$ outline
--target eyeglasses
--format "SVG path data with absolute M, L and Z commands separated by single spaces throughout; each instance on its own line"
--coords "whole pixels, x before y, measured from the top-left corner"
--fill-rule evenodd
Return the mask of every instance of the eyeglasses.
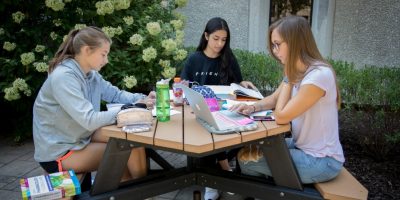
M 279 52 L 280 48 L 280 45 L 284 43 L 284 40 L 283 42 L 277 43 L 272 43 L 272 50 L 274 53 Z

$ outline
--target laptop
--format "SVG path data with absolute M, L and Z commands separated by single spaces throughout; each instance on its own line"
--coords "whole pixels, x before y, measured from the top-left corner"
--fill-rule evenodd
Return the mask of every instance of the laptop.
M 211 112 L 203 96 L 199 93 L 182 84 L 178 84 L 177 87 L 183 88 L 184 94 L 190 105 L 196 117 L 200 123 L 212 133 L 221 134 L 232 133 L 242 131 L 253 130 L 257 128 L 257 124 L 253 120 L 246 116 L 238 113 L 227 110 L 223 110 Z

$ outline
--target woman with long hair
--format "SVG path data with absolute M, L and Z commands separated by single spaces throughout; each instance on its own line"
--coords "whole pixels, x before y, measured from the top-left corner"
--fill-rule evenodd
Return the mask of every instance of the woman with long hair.
M 181 73 L 181 79 L 184 80 L 196 82 L 201 85 L 228 85 L 231 83 L 237 83 L 247 88 L 257 89 L 251 82 L 242 80 L 240 68 L 230 46 L 230 31 L 227 22 L 223 19 L 219 17 L 216 17 L 209 20 L 201 36 L 199 44 L 195 52 L 189 56 Z
M 108 62 L 108 55 L 112 41 L 102 30 L 96 27 L 86 27 L 82 30 L 71 30 L 66 39 L 60 46 L 49 66 L 49 74 L 42 86 L 36 98 L 33 109 L 33 133 L 35 149 L 34 158 L 46 172 L 51 173 L 73 169 L 77 173 L 96 171 L 100 164 L 109 138 L 95 132 L 101 127 L 115 123 L 118 110 L 100 111 L 100 105 L 102 100 L 109 103 L 134 103 L 138 102 L 145 103 L 149 107 L 153 107 L 155 94 L 151 92 L 148 96 L 141 94 L 136 94 L 120 90 L 109 82 L 103 79 L 99 72 Z M 122 181 L 145 176 L 147 172 L 146 159 L 144 148 L 134 148 L 131 152 Z
M 338 115 L 341 100 L 334 70 L 328 62 L 324 60 L 318 49 L 309 24 L 303 17 L 295 16 L 289 16 L 281 19 L 272 24 L 269 29 L 268 48 L 272 56 L 282 64 L 285 77 L 276 91 L 271 95 L 251 105 L 237 104 L 230 109 L 246 114 L 262 110 L 273 109 L 275 118 L 277 124 L 286 124 L 291 123 L 292 129 L 292 138 L 286 138 L 286 142 L 302 183 L 311 183 L 327 181 L 337 176 L 341 170 L 345 160 L 341 144 L 339 140 Z M 239 163 L 243 173 L 258 176 L 272 176 L 264 156 L 260 156 L 257 161 L 240 159 Z
M 216 17 L 209 20 L 201 36 L 199 44 L 195 52 L 189 56 L 181 73 L 181 79 L 187 81 L 194 82 L 200 85 L 229 85 L 232 83 L 237 83 L 244 87 L 248 88 L 257 89 L 250 81 L 243 81 L 239 65 L 230 47 L 230 31 L 227 22 L 223 19 L 219 17 Z M 232 171 L 229 165 L 227 153 L 224 152 L 207 158 L 211 162 L 215 162 L 216 159 L 223 170 Z M 204 199 L 209 200 L 209 199 L 214 200 L 218 198 L 219 194 L 217 190 L 210 188 L 206 188 Z

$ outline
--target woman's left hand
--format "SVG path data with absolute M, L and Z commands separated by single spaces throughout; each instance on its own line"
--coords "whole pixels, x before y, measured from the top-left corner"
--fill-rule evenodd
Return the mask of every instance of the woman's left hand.
M 255 112 L 255 108 L 254 105 L 251 106 L 244 103 L 241 103 L 234 105 L 228 109 L 231 111 L 241 113 L 245 115 L 249 115 L 254 112 Z
M 251 88 L 249 89 L 257 90 L 258 92 L 258 90 L 254 84 L 252 82 L 248 81 L 244 81 L 240 82 L 240 85 L 246 88 Z

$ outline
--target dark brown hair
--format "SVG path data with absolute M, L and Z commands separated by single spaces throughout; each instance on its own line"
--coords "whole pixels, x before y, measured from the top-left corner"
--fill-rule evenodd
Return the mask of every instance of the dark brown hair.
M 230 31 L 227 22 L 223 19 L 219 17 L 214 17 L 208 21 L 204 30 L 201 36 L 201 38 L 198 46 L 197 47 L 196 51 L 203 51 L 206 49 L 208 42 L 205 36 L 205 32 L 209 35 L 210 35 L 215 32 L 220 30 L 224 30 L 227 32 L 227 36 L 226 41 L 224 46 L 220 52 L 221 61 L 221 67 L 220 71 L 221 75 L 221 84 L 227 84 L 229 79 L 233 79 L 235 83 L 236 80 L 231 67 L 231 61 L 236 59 L 233 54 L 230 45 Z

